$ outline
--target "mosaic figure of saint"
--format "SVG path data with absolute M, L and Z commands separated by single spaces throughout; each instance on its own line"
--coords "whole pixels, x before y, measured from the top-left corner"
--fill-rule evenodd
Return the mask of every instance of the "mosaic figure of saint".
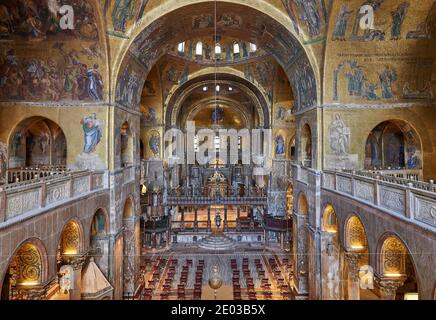
M 386 99 L 390 99 L 394 98 L 394 95 L 392 90 L 392 86 L 393 84 L 398 78 L 396 71 L 387 66 L 384 71 L 380 74 L 379 78 L 381 83 L 382 93 L 382 98 Z
M 400 39 L 401 35 L 401 28 L 407 13 L 410 4 L 406 2 L 403 2 L 395 11 L 391 12 L 392 18 L 391 40 L 396 40 Z
M 345 38 L 345 33 L 347 28 L 348 20 L 350 16 L 353 11 L 352 10 L 350 11 L 346 5 L 343 5 L 340 10 L 340 12 L 337 19 L 335 29 L 333 33 L 333 40 L 344 40 Z
M 284 138 L 280 135 L 278 136 L 277 136 L 275 140 L 276 144 L 276 154 L 279 155 L 283 155 L 285 152 Z
M 153 133 L 149 139 L 149 146 L 154 156 L 157 156 L 159 154 L 160 144 L 160 137 L 158 133 L 156 132 L 154 133 Z
M 116 0 L 112 13 L 112 20 L 113 26 L 115 31 L 125 32 L 127 22 L 134 17 L 136 8 L 136 0 Z
M 99 66 L 95 63 L 92 69 L 91 67 L 87 72 L 87 88 L 88 96 L 93 99 L 96 100 L 102 100 L 103 96 L 102 95 L 103 85 L 102 78 L 98 70 Z
M 102 137 L 102 130 L 100 122 L 97 118 L 95 113 L 90 116 L 83 118 L 81 122 L 84 134 L 84 145 L 83 152 L 89 154 L 94 152 Z

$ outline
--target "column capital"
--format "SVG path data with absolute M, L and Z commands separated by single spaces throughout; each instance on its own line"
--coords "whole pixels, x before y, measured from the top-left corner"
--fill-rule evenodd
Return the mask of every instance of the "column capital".
M 345 252 L 345 260 L 348 266 L 350 277 L 351 275 L 352 279 L 358 281 L 359 279 L 359 260 L 361 256 L 361 254 L 353 252 Z
M 385 300 L 395 300 L 396 293 L 397 289 L 403 285 L 407 277 L 405 276 L 395 277 L 395 278 L 383 276 L 377 276 L 376 278 L 375 276 L 375 281 L 380 290 L 380 294 L 382 299 Z
M 71 265 L 75 271 L 80 270 L 81 270 L 86 260 L 86 254 L 80 254 L 78 255 L 64 255 L 62 256 L 62 260 L 64 264 Z

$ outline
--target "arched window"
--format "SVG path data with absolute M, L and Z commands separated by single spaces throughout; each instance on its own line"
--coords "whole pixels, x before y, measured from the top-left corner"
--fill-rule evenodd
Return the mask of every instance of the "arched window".
M 195 51 L 197 56 L 202 56 L 203 54 L 203 45 L 201 41 L 199 41 L 199 43 L 198 41 L 196 45 L 196 49 Z
M 257 51 L 257 47 L 256 44 L 250 43 L 250 51 L 251 53 L 255 53 Z
M 16 128 L 10 139 L 9 150 L 9 168 L 31 167 L 36 166 L 40 168 L 62 166 L 66 165 L 67 151 L 66 139 L 62 130 L 57 124 L 50 120 L 40 117 L 31 117 L 21 122 Z
M 216 59 L 221 59 L 221 55 L 222 51 L 220 43 L 216 43 L 215 48 L 215 55 Z
M 239 55 L 240 53 L 240 47 L 238 43 L 236 41 L 233 46 L 233 53 Z
M 185 50 L 185 42 L 182 42 L 178 44 L 178 49 L 177 49 L 179 53 L 183 53 Z
M 365 168 L 369 169 L 396 170 L 401 169 L 416 170 L 420 170 L 422 167 L 421 142 L 419 136 L 413 128 L 407 122 L 396 120 L 384 121 L 373 129 L 368 136 L 366 144 L 365 155 Z M 418 177 L 406 177 L 416 179 L 420 178 L 418 173 Z

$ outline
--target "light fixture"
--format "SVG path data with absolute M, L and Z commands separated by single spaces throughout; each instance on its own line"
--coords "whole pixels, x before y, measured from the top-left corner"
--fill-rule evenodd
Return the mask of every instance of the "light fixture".
M 385 273 L 384 276 L 394 278 L 402 277 L 403 275 L 399 273 Z
M 67 251 L 66 249 L 63 253 L 63 255 L 75 255 L 77 254 L 77 250 L 75 249 L 68 249 Z
M 233 91 L 233 88 L 229 86 L 228 90 L 231 91 Z
M 219 92 L 220 90 L 220 85 L 216 85 L 216 92 Z
M 185 42 L 182 42 L 178 44 L 178 52 L 183 53 L 185 49 Z
M 208 89 L 208 87 L 206 86 L 205 87 L 204 85 L 203 90 L 205 93 Z
M 355 244 L 350 246 L 352 248 L 350 249 L 357 250 L 361 250 L 365 248 L 363 245 L 359 245 Z
M 419 300 L 419 297 L 418 293 L 405 293 L 404 296 L 404 300 Z
M 250 43 L 250 51 L 253 52 L 253 53 L 257 51 L 257 47 L 256 44 Z

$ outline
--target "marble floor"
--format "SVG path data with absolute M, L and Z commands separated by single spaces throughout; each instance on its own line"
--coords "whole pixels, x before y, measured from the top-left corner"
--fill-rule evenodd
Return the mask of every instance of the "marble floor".
M 154 300 L 166 299 L 173 300 L 206 300 L 215 299 L 214 291 L 209 287 L 209 281 L 215 274 L 214 269 L 218 270 L 217 274 L 222 280 L 222 286 L 216 291 L 217 299 L 234 300 L 292 299 L 290 285 L 292 270 L 289 254 L 275 252 L 267 250 L 251 249 L 217 253 L 179 247 L 169 253 L 149 255 L 143 260 L 142 267 L 143 287 L 139 296 L 141 299 Z

